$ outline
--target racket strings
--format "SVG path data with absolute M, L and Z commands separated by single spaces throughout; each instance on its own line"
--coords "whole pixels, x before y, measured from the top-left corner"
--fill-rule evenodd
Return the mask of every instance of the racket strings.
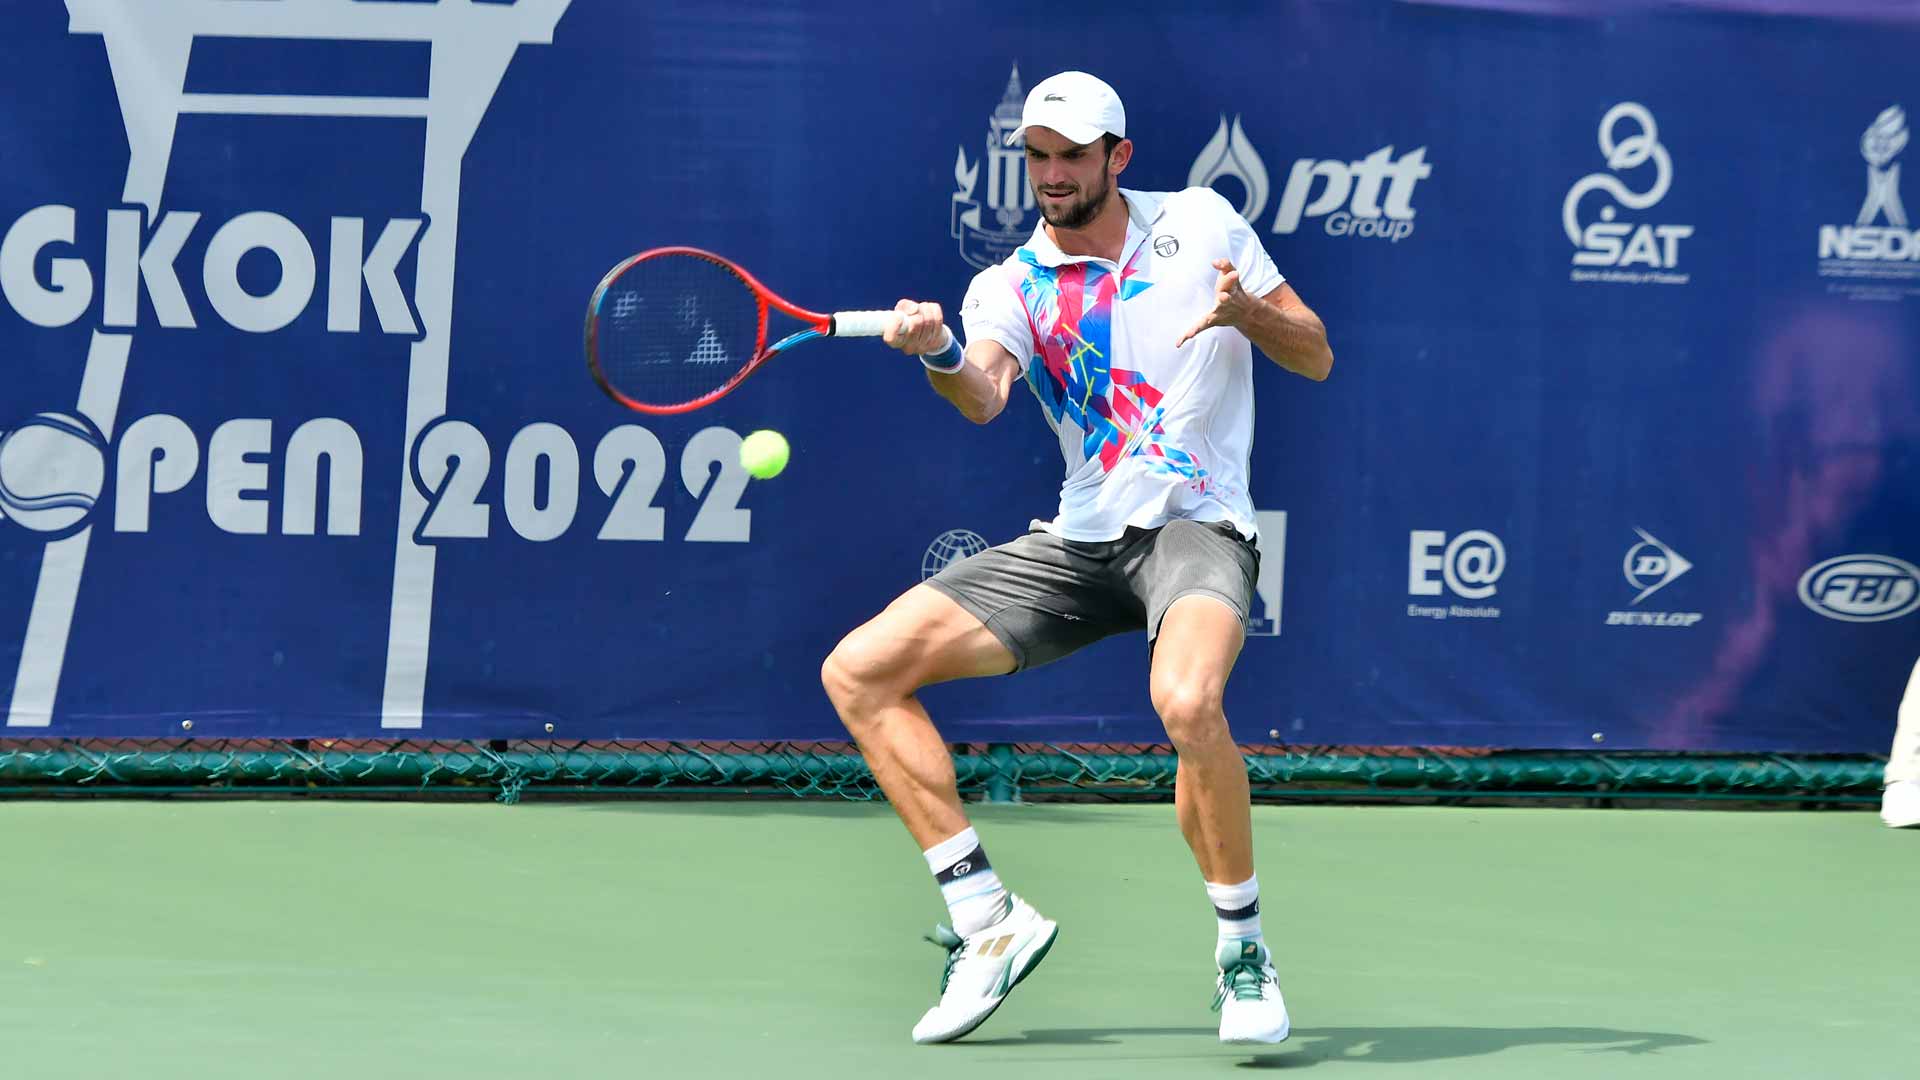
M 704 398 L 733 382 L 753 362 L 764 342 L 764 318 L 758 298 L 749 284 L 728 266 L 698 256 L 674 253 L 639 260 L 607 285 L 596 310 L 596 350 L 600 371 L 613 390 L 642 403 L 664 406 L 685 404 Z

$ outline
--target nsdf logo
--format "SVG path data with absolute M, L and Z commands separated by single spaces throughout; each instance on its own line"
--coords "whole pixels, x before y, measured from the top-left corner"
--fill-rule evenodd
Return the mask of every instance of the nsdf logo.
M 1920 569 L 1903 560 L 1878 554 L 1853 554 L 1828 559 L 1816 564 L 1804 573 L 1798 584 L 1798 596 L 1809 609 L 1828 618 L 1850 622 L 1880 622 L 1902 617 L 1920 608 Z

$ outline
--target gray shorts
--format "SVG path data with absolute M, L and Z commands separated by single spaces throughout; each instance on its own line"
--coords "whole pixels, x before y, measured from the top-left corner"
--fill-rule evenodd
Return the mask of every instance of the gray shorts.
M 926 582 L 982 621 L 1013 654 L 1019 671 L 1051 662 L 1110 635 L 1144 629 L 1152 641 L 1167 610 L 1176 600 L 1189 595 L 1211 595 L 1229 606 L 1246 621 L 1257 576 L 1258 549 L 1228 522 L 1173 521 L 1157 529 L 1130 529 L 1118 540 L 1092 543 L 1064 540 L 1040 529 L 947 566 Z

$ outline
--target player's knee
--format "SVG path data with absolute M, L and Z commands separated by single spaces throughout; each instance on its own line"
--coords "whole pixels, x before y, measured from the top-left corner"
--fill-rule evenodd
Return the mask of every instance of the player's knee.
M 1206 744 L 1227 736 L 1222 696 L 1218 690 L 1195 680 L 1170 679 L 1152 686 L 1153 706 L 1160 717 L 1170 740 L 1176 748 Z
M 829 697 L 844 716 L 864 711 L 860 706 L 877 699 L 894 697 L 901 692 L 898 685 L 902 680 L 905 666 L 898 650 L 864 628 L 844 637 L 823 663 L 821 672 L 822 684 Z
M 857 671 L 857 663 L 847 650 L 847 644 L 844 639 L 825 659 L 821 668 L 821 683 L 828 697 L 843 713 L 859 694 L 861 689 L 861 681 Z

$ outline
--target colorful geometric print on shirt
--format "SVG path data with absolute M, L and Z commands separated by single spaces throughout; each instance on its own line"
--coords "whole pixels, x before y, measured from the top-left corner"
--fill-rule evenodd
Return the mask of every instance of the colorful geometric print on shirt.
M 1132 299 L 1154 284 L 1139 277 L 1148 248 L 1141 244 L 1118 275 L 1087 261 L 1056 267 L 1041 266 L 1032 251 L 1023 247 L 1009 270 L 1032 324 L 1038 363 L 1028 365 L 1026 376 L 1032 390 L 1056 425 L 1067 422 L 1083 431 L 1083 453 L 1087 460 L 1099 459 L 1103 472 L 1112 472 L 1134 433 L 1144 431 L 1128 453 L 1149 456 L 1205 492 L 1208 474 L 1191 454 L 1164 441 L 1162 394 L 1140 371 L 1111 367 L 1113 302 Z
M 1153 528 L 1173 519 L 1232 522 L 1243 537 L 1254 537 L 1258 522 L 1249 493 L 1254 394 L 1252 342 L 1228 327 L 1204 331 L 1182 346 L 1175 343 L 1216 302 L 1217 258 L 1233 261 L 1248 292 L 1266 297 L 1285 280 L 1262 247 L 1258 234 L 1226 199 L 1206 187 L 1166 193 L 1123 190 L 1129 225 L 1119 262 L 1062 252 L 1042 223 L 1021 248 L 971 280 L 960 311 L 968 342 L 992 340 L 1014 357 L 1056 438 L 1065 468 L 1056 515 L 1035 525 L 1065 539 L 1090 542 L 1117 539 L 1129 528 Z

